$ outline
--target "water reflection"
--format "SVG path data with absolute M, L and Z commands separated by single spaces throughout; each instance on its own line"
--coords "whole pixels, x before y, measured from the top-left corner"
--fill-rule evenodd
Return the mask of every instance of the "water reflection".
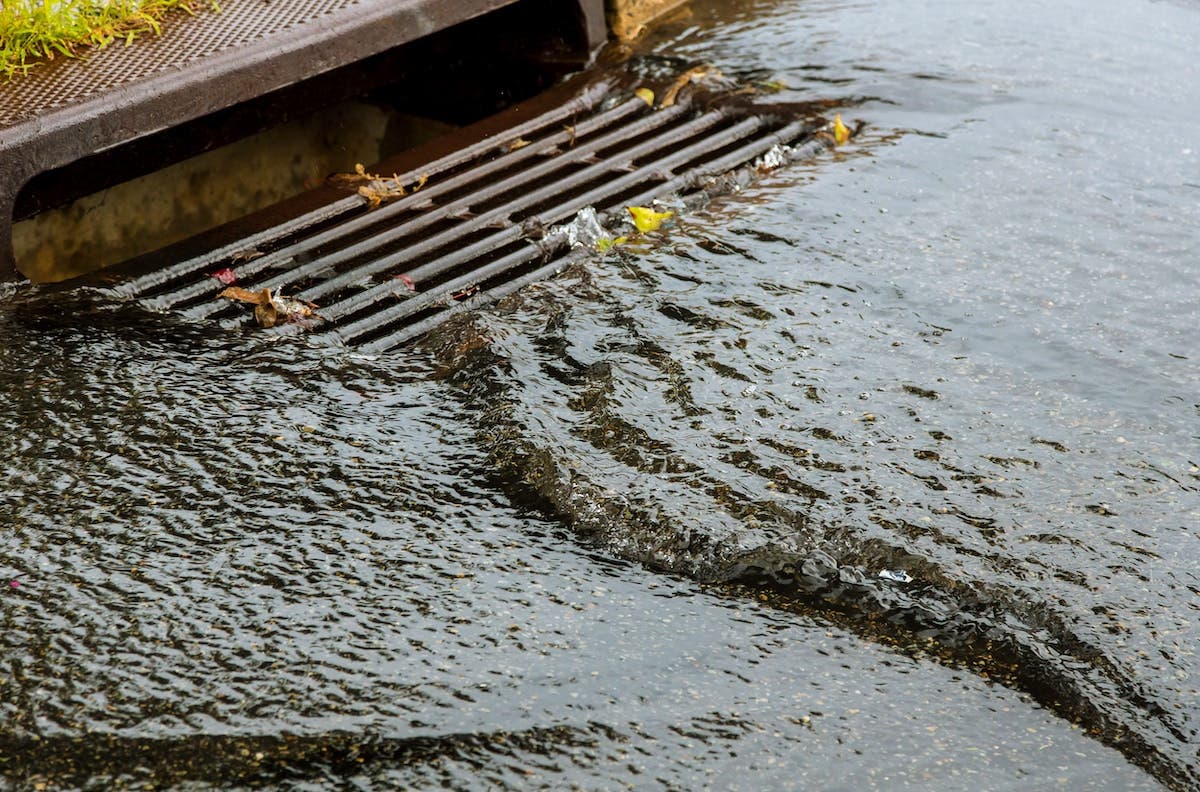
M 874 140 L 798 176 L 794 171 L 733 204 L 681 223 L 668 250 L 610 262 L 543 296 L 537 313 L 554 312 L 536 340 L 489 325 L 507 370 L 489 360 L 469 376 L 499 369 L 510 393 L 491 419 L 513 427 L 496 457 L 590 536 L 632 558 L 694 576 L 758 581 L 822 607 L 860 612 L 938 644 L 967 663 L 984 657 L 1048 705 L 1075 716 L 1176 784 L 1194 783 L 1198 742 L 1195 641 L 1197 535 L 1196 372 L 1186 339 L 1200 285 L 1183 264 L 1195 249 L 1198 212 L 1181 185 L 1197 159 L 1185 132 L 1154 109 L 1196 92 L 1195 67 L 1175 48 L 1149 79 L 1130 68 L 1154 36 L 1181 45 L 1195 11 L 1169 6 L 1145 22 L 1146 7 L 1087 8 L 1087 23 L 1066 8 L 998 15 L 941 4 L 774 4 L 740 16 L 719 3 L 699 3 L 692 17 L 662 31 L 648 49 L 782 75 L 796 97 L 839 96 L 870 122 Z M 1127 42 L 1127 24 L 1138 15 L 1147 38 Z M 578 374 L 562 377 L 564 357 Z

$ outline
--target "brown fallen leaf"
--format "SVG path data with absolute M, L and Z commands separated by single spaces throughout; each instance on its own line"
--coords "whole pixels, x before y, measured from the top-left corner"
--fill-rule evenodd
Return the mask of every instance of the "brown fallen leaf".
M 309 316 L 318 316 L 314 311 L 316 304 L 307 301 L 277 293 L 273 294 L 269 288 L 258 291 L 252 291 L 239 287 L 229 287 L 218 294 L 218 297 L 253 304 L 255 318 L 260 327 L 269 328 L 285 323 L 300 322 Z
M 327 181 L 336 186 L 355 189 L 356 193 L 366 200 L 370 208 L 376 208 L 385 202 L 403 197 L 424 187 L 429 178 L 428 174 L 422 174 L 411 188 L 406 189 L 398 174 L 393 173 L 391 177 L 386 177 L 380 174 L 368 172 L 362 164 L 358 162 L 353 173 L 340 173 L 330 176 Z
M 671 107 L 675 102 L 680 91 L 688 84 L 694 80 L 708 75 L 710 71 L 709 67 L 703 66 L 699 66 L 691 69 L 679 76 L 664 94 L 660 103 L 659 107 L 664 108 Z
M 270 301 L 270 293 L 269 289 L 264 289 L 260 291 L 251 291 L 241 287 L 233 286 L 229 286 L 218 294 L 218 298 L 224 298 L 236 301 L 246 302 L 257 305 Z
M 273 301 L 267 300 L 266 302 L 256 305 L 254 309 L 254 316 L 256 321 L 261 327 L 270 328 L 275 326 L 280 323 L 279 318 L 279 312 Z

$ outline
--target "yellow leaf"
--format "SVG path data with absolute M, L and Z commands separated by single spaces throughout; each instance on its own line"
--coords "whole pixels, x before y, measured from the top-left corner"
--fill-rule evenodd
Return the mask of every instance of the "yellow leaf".
M 647 233 L 659 229 L 664 221 L 673 216 L 674 212 L 657 212 L 651 209 L 644 207 L 626 207 L 631 215 L 638 231 L 642 233 Z
M 626 243 L 629 239 L 625 236 L 621 236 L 614 239 L 605 237 L 597 240 L 596 245 L 599 252 L 606 252 L 612 248 Z
M 646 102 L 648 106 L 653 107 L 655 99 L 655 95 L 653 91 L 647 88 L 639 88 L 634 92 L 636 96 Z
M 833 128 L 834 138 L 837 145 L 843 145 L 849 140 L 850 134 L 850 130 L 845 126 L 839 113 L 836 115 Z

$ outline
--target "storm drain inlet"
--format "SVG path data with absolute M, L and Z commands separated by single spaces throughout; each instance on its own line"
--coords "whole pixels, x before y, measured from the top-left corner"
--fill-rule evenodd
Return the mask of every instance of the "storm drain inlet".
M 232 238 L 209 235 L 178 247 L 194 251 L 186 258 L 115 284 L 110 291 L 153 310 L 176 312 L 190 318 L 239 325 L 256 321 L 245 304 L 218 297 L 231 283 L 248 293 L 286 294 L 291 305 L 312 305 L 311 313 L 263 331 L 277 334 L 308 333 L 316 340 L 382 353 L 411 341 L 452 316 L 492 302 L 595 254 L 594 248 L 571 245 L 567 234 L 548 232 L 590 207 L 611 224 L 626 207 L 665 199 L 675 206 L 696 207 L 716 195 L 740 188 L 760 171 L 833 145 L 821 119 L 807 119 L 799 108 L 756 104 L 741 93 L 686 92 L 671 107 L 655 107 L 623 86 L 592 85 L 572 98 L 511 127 L 489 133 L 445 155 L 394 174 L 383 165 L 344 177 L 346 185 L 364 188 L 290 216 L 284 206 L 270 226 Z M 211 236 L 221 243 L 194 253 Z

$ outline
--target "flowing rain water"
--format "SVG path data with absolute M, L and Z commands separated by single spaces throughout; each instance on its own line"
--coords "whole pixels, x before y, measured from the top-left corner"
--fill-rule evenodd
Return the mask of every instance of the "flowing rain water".
M 376 358 L 277 343 L 97 303 L 87 292 L 14 290 L 0 311 L 0 434 L 6 483 L 0 509 L 0 787 L 308 788 L 382 785 L 789 788 L 1192 788 L 1199 782 L 1200 372 L 1196 364 L 1200 166 L 1199 10 L 1184 2 L 959 5 L 951 2 L 697 2 L 637 46 L 639 69 L 708 63 L 739 79 L 783 84 L 782 101 L 825 100 L 866 130 L 834 155 L 784 170 L 703 212 L 681 216 L 655 241 L 625 245 L 393 355 Z

